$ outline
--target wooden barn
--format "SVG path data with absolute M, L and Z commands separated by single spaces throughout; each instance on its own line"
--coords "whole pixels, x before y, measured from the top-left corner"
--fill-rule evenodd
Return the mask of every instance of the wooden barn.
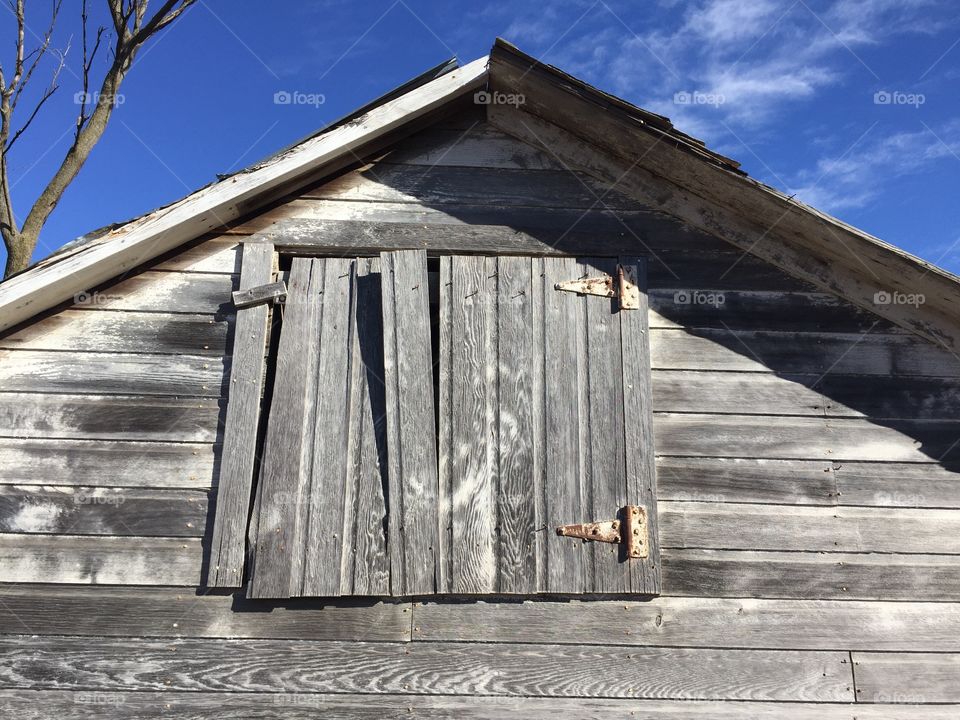
M 960 707 L 960 279 L 763 185 L 662 117 L 630 105 L 498 41 L 488 58 L 434 69 L 266 161 L 136 220 L 86 236 L 0 286 L 0 715 L 5 718 L 532 718 L 954 720 Z

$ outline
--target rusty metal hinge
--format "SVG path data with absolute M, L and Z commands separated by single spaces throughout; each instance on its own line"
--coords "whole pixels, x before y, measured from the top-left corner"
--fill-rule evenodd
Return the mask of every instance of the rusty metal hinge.
M 578 538 L 584 541 L 595 541 L 624 545 L 627 558 L 648 558 L 648 527 L 646 509 L 641 506 L 628 505 L 618 510 L 618 519 L 614 520 L 560 526 L 555 529 L 559 536 Z
M 584 295 L 594 295 L 604 297 L 618 298 L 620 309 L 638 309 L 640 305 L 640 294 L 637 282 L 635 266 L 627 265 L 617 265 L 617 278 L 609 275 L 559 282 L 555 284 L 555 290 L 573 292 Z

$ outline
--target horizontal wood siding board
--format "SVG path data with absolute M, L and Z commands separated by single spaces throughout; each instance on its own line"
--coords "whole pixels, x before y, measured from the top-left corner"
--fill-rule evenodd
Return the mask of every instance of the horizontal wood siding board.
M 754 289 L 750 284 L 741 289 L 715 290 L 710 288 L 686 287 L 677 284 L 650 292 L 651 326 L 659 328 L 681 327 L 714 328 L 735 330 L 750 329 L 785 331 L 872 332 L 904 332 L 892 323 L 847 302 L 834 295 L 820 292 L 790 292 Z
M 564 698 L 502 698 L 422 695 L 316 694 L 298 695 L 253 693 L 158 692 L 80 692 L 61 690 L 11 690 L 0 690 L 0 709 L 8 716 L 26 720 L 47 720 L 51 717 L 69 717 L 81 708 L 86 720 L 116 720 L 129 717 L 148 719 L 174 716 L 182 720 L 208 720 L 212 713 L 222 720 L 305 720 L 321 715 L 366 720 L 401 717 L 413 720 L 443 720 L 454 717 L 470 720 L 501 720 L 506 715 L 533 720 L 553 720 L 558 717 L 574 717 L 586 720 L 601 720 L 611 717 L 629 717 L 633 720 L 730 720 L 748 717 L 758 720 L 780 720 L 786 716 L 794 720 L 890 720 L 890 707 L 836 703 L 775 703 L 771 702 Z M 897 717 L 912 720 L 953 720 L 960 711 L 960 705 L 902 705 L 897 708 Z
M 692 328 L 685 330 L 658 329 L 650 331 L 653 368 L 661 369 L 772 371 L 783 373 L 857 374 L 891 376 L 920 376 L 960 378 L 960 361 L 953 355 L 907 334 L 794 333 L 790 332 Z
M 27 351 L 0 351 L 0 389 L 4 392 L 84 394 L 106 395 L 113 394 L 219 398 L 224 393 L 229 360 L 199 355 L 167 355 L 112 353 Z
M 178 639 L 170 640 L 7 636 L 0 638 L 0 686 L 40 689 L 143 691 L 176 690 L 308 693 L 343 692 L 504 696 L 674 698 L 684 700 L 732 699 L 837 702 L 853 700 L 848 653 L 807 651 L 776 651 L 667 648 L 637 648 L 625 657 L 621 649 L 596 646 L 542 645 L 353 643 L 246 639 L 242 640 Z
M 158 312 L 103 311 L 91 312 L 86 310 L 66 309 L 15 330 L 0 338 L 0 348 L 14 350 L 46 350 L 103 353 L 141 353 L 145 354 L 223 356 L 228 354 L 227 338 L 232 331 L 232 316 L 213 316 L 216 309 L 212 307 L 207 314 L 177 314 Z
M 75 295 L 73 308 L 89 310 L 119 310 L 149 312 L 182 313 L 217 313 L 232 314 L 232 304 L 231 293 L 238 288 L 238 276 L 206 273 L 186 273 L 146 271 L 137 275 Z
M 241 269 L 241 251 L 237 239 L 229 236 L 213 235 L 198 239 L 195 243 L 179 248 L 164 256 L 159 257 L 150 263 L 149 269 L 174 272 L 195 272 L 225 274 L 238 274 Z
M 605 233 L 632 238 L 635 244 L 630 252 L 658 252 L 662 250 L 698 250 L 729 251 L 730 245 L 712 236 L 690 229 L 665 215 L 643 209 L 608 211 L 601 208 L 587 212 L 567 207 L 533 208 L 462 203 L 431 207 L 415 202 L 372 203 L 359 201 L 298 198 L 232 227 L 230 232 L 244 236 L 262 233 L 264 239 L 281 247 L 316 246 L 319 241 L 307 239 L 314 235 L 316 221 L 360 221 L 368 223 L 414 224 L 428 228 L 436 225 L 462 228 L 469 225 L 508 226 L 543 239 L 549 247 L 566 232 Z
M 453 166 L 460 167 L 497 168 L 519 170 L 563 170 L 562 166 L 547 155 L 494 129 L 476 118 L 466 129 L 430 128 L 407 138 L 383 156 L 378 165 L 384 162 L 401 165 L 409 165 L 428 168 Z
M 579 224 L 573 217 L 569 226 L 544 221 L 545 227 L 538 227 L 535 211 L 531 217 L 510 215 L 502 220 L 516 220 L 517 224 L 458 223 L 454 232 L 449 223 L 429 223 L 329 219 L 282 220 L 265 232 L 250 238 L 247 242 L 271 242 L 287 251 L 319 254 L 348 251 L 358 255 L 374 254 L 385 249 L 425 249 L 431 254 L 455 253 L 464 254 L 481 254 L 486 253 L 561 256 L 579 253 L 611 254 L 643 251 L 643 242 L 634 226 L 656 223 L 659 219 L 642 214 L 630 216 L 621 224 L 617 218 L 589 216 Z M 697 262 L 687 255 L 681 258 L 662 258 L 663 263 L 671 262 L 669 266 L 660 265 L 659 280 L 674 288 L 678 281 L 673 265 L 678 265 L 678 271 L 702 277 L 704 262 Z M 677 232 L 668 237 L 680 248 L 686 247 L 682 240 L 676 240 Z M 499 216 L 489 215 L 488 220 L 497 221 Z
M 853 418 L 771 417 L 745 415 L 713 415 L 656 413 L 654 417 L 655 437 L 658 454 L 679 456 L 744 457 L 811 460 L 912 462 L 953 461 L 960 459 L 960 421 L 908 420 L 871 421 Z
M 46 439 L 0 438 L 0 483 L 9 484 L 93 486 L 105 487 L 210 488 L 215 482 L 216 467 L 220 456 L 220 448 L 208 443 L 184 443 Z
M 898 507 L 960 508 L 960 463 L 912 464 L 870 463 L 847 463 L 840 464 L 835 472 L 840 503 L 846 505 Z
M 874 419 L 956 419 L 960 400 L 960 381 L 946 378 L 933 378 L 804 374 L 655 370 L 653 374 L 654 386 L 654 406 L 657 411 L 729 414 L 804 415 L 824 417 L 868 417 Z
M 953 510 L 890 508 L 814 507 L 703 502 L 660 502 L 659 507 L 661 522 L 661 544 L 668 548 L 696 548 L 791 551 L 826 553 L 882 553 L 959 555 L 960 551 L 960 512 Z
M 427 172 L 417 167 L 381 163 L 348 173 L 304 194 L 306 198 L 347 200 L 370 202 L 413 202 L 434 206 L 447 204 L 486 204 L 498 206 L 553 207 L 591 209 L 598 207 L 614 210 L 635 210 L 637 202 L 615 192 L 609 192 L 607 186 L 587 176 L 573 173 L 566 169 L 540 171 L 532 175 L 529 171 L 494 168 L 433 167 Z
M 383 641 L 401 642 L 411 639 L 409 604 L 321 600 L 249 601 L 240 594 L 211 594 L 193 589 L 160 588 L 27 585 L 0 585 L 0 634 L 13 634 L 136 637 L 282 638 L 306 640 Z
M 0 485 L 0 532 L 16 533 L 133 536 L 172 536 L 199 537 L 205 534 L 208 512 L 208 493 L 200 490 L 164 490 L 133 488 L 110 488 L 25 485 Z
M 163 441 L 198 442 L 215 442 L 218 438 L 221 409 L 214 399 L 137 396 L 54 395 L 23 393 L 0 393 L 0 434 L 7 437 Z
M 854 653 L 853 658 L 856 681 L 857 701 L 864 703 L 899 704 L 910 703 L 949 703 L 960 702 L 960 654 Z
M 960 651 L 960 603 L 868 602 L 849 600 L 792 600 L 659 597 L 642 602 L 600 601 L 565 603 L 547 602 L 507 603 L 487 602 L 467 603 L 419 602 L 413 610 L 414 640 L 436 642 L 462 641 L 657 646 L 814 650 Z
M 817 599 L 850 599 L 904 601 L 960 601 L 960 558 L 948 555 L 923 555 L 861 554 L 668 549 L 663 552 L 663 590 L 665 594 L 701 597 L 739 597 Z
M 661 456 L 657 458 L 658 496 L 660 500 L 714 502 L 738 502 L 834 506 L 838 503 L 836 484 L 833 473 L 833 462 L 829 460 L 771 460 L 765 459 Z
M 199 539 L 192 538 L 96 537 L 72 535 L 56 535 L 0 534 L 0 583 L 30 583 L 197 586 L 201 580 L 201 565 L 203 550 Z

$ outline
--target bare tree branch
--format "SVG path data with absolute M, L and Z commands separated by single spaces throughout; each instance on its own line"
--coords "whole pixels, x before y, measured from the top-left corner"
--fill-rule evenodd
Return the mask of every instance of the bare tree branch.
M 8 153 L 58 87 L 59 75 L 64 66 L 65 51 L 57 53 L 60 60 L 49 84 L 23 125 L 11 136 L 11 122 L 14 108 L 43 56 L 48 53 L 62 0 L 52 0 L 52 19 L 37 48 L 26 54 L 24 41 L 26 26 L 23 0 L 7 0 L 17 20 L 17 42 L 14 72 L 7 84 L 0 64 L 0 231 L 8 252 L 5 276 L 26 268 L 41 230 L 66 189 L 80 171 L 94 147 L 103 135 L 117 102 L 120 87 L 133 65 L 137 52 L 146 42 L 181 16 L 197 0 L 164 0 L 154 14 L 148 16 L 149 0 L 105 0 L 116 37 L 111 64 L 100 81 L 99 91 L 91 96 L 93 65 L 107 28 L 98 27 L 91 41 L 87 0 L 81 6 L 82 48 L 80 109 L 78 113 L 74 138 L 59 166 L 30 209 L 21 226 L 17 224 L 9 192 Z

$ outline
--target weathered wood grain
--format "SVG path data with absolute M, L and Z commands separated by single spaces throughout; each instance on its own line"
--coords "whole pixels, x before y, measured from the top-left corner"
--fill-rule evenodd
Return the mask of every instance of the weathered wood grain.
M 385 525 L 388 521 L 387 508 L 388 499 L 384 473 L 387 465 L 386 410 L 384 375 L 381 287 L 378 259 L 359 259 L 356 264 L 356 316 L 351 348 L 351 396 L 349 440 L 347 454 L 354 480 L 347 484 L 347 497 L 344 525 L 345 550 L 342 554 L 341 576 L 343 592 L 358 595 L 387 594 L 389 587 L 390 562 Z
M 533 277 L 542 276 L 542 282 L 533 289 L 543 297 L 544 376 L 545 460 L 544 468 L 546 497 L 544 523 L 546 532 L 561 525 L 607 519 L 588 517 L 593 510 L 589 503 L 589 459 L 583 457 L 581 425 L 589 422 L 589 416 L 583 417 L 579 389 L 585 381 L 584 346 L 577 343 L 585 330 L 585 298 L 554 290 L 556 283 L 579 278 L 581 274 L 576 259 L 557 259 L 534 264 Z M 547 592 L 580 593 L 588 590 L 592 579 L 591 567 L 592 553 L 586 544 L 572 539 L 553 537 L 546 541 Z
M 633 589 L 658 594 L 661 590 L 659 525 L 657 502 L 658 495 L 655 460 L 655 445 L 653 412 L 655 393 L 652 387 L 647 302 L 646 262 L 640 257 L 626 257 L 620 259 L 621 266 L 635 269 L 635 277 L 640 293 L 639 308 L 633 311 L 620 310 L 622 352 L 623 404 L 626 455 L 627 499 L 632 504 L 642 505 L 646 509 L 648 538 L 646 559 L 633 559 L 629 561 Z
M 371 221 L 360 219 L 322 219 L 281 220 L 267 232 L 255 235 L 244 242 L 270 242 L 288 251 L 314 255 L 333 254 L 374 254 L 384 249 L 426 249 L 432 256 L 446 253 L 469 254 L 497 253 L 554 256 L 589 253 L 609 255 L 618 252 L 634 252 L 644 248 L 631 227 L 611 219 L 601 226 L 595 221 L 585 220 L 583 230 L 573 217 L 570 226 L 527 227 L 522 216 L 502 218 L 491 214 L 487 220 L 514 220 L 512 224 L 459 223 L 453 232 L 449 223 L 424 223 L 396 221 Z M 680 276 L 703 283 L 713 276 L 707 261 L 690 255 L 664 251 L 659 256 L 660 281 L 669 288 L 676 287 Z M 720 254 L 714 249 L 715 262 L 733 261 L 730 253 Z M 733 278 L 742 278 L 753 266 L 749 265 Z M 788 277 L 785 285 L 792 286 Z M 535 216 L 527 222 L 537 221 Z M 666 296 L 673 298 L 673 291 Z
M 453 717 L 469 720 L 500 720 L 506 715 L 539 720 L 553 720 L 558 717 L 574 717 L 586 720 L 603 720 L 610 717 L 629 717 L 636 720 L 730 720 L 748 717 L 760 720 L 779 720 L 786 716 L 796 720 L 891 720 L 890 707 L 833 703 L 786 703 L 733 701 L 565 698 L 527 698 L 343 694 L 297 694 L 165 692 L 83 692 L 48 690 L 12 690 L 0 690 L 0 706 L 8 715 L 26 720 L 46 720 L 50 717 L 76 717 L 88 720 L 114 720 L 127 717 L 152 718 L 175 716 L 184 720 L 207 720 L 212 713 L 225 720 L 305 720 L 319 715 L 366 720 L 401 717 L 416 720 L 442 720 Z M 901 705 L 895 709 L 898 720 L 954 720 L 960 705 Z
M 196 586 L 201 582 L 202 549 L 200 540 L 193 538 L 100 537 L 67 535 L 0 534 L 0 583 L 32 583 Z
M 112 353 L 31 351 L 22 350 L 0 351 L 0 391 L 34 393 L 158 395 L 217 398 L 224 392 L 225 376 L 229 359 L 196 355 L 167 355 Z
M 410 639 L 410 607 L 405 604 L 318 600 L 251 601 L 240 595 L 204 594 L 193 589 L 142 587 L 117 587 L 22 585 L 0 586 L 0 633 L 9 634 L 151 637 L 282 638 L 297 640 L 406 641 Z
M 563 170 L 562 166 L 547 155 L 494 129 L 488 125 L 475 120 L 473 124 L 465 129 L 427 129 L 406 139 L 384 156 L 380 162 L 427 167 L 466 167 L 541 170 Z
M 260 428 L 260 417 L 269 330 L 270 309 L 266 304 L 237 310 L 222 438 L 223 453 L 216 493 L 215 514 L 210 545 L 209 569 L 206 581 L 209 587 L 238 587 L 242 584 L 247 550 L 246 543 L 256 459 L 256 451 Z M 239 289 L 243 291 L 268 283 L 273 275 L 275 258 L 272 245 L 248 245 L 243 248 Z
M 277 356 L 271 407 L 267 425 L 255 508 L 249 531 L 251 547 L 247 596 L 251 598 L 282 598 L 300 595 L 304 546 L 302 541 L 309 499 L 310 461 L 312 451 L 313 401 L 316 396 L 315 347 L 319 339 L 319 327 L 324 278 L 323 261 L 297 261 L 292 264 Z
M 858 652 L 853 655 L 857 700 L 862 703 L 902 704 L 907 703 L 949 703 L 960 702 L 960 654 L 938 654 L 866 653 Z
M 0 348 L 18 350 L 47 350 L 104 353 L 143 353 L 147 354 L 220 356 L 227 355 L 227 337 L 231 330 L 229 317 L 219 317 L 208 314 L 183 314 L 113 311 L 89 312 L 85 310 L 66 309 L 14 330 L 0 338 Z
M 740 288 L 717 290 L 710 287 L 685 287 L 678 283 L 650 292 L 651 326 L 658 328 L 674 328 L 683 327 L 743 330 L 804 331 L 895 333 L 905 332 L 893 323 L 828 293 L 755 289 L 751 281 Z
M 745 458 L 679 457 L 662 456 L 657 458 L 658 499 L 663 500 L 713 502 L 739 502 L 814 505 L 837 505 L 838 499 L 832 461 L 777 460 Z M 917 467 L 932 467 L 926 464 Z
M 732 699 L 846 702 L 853 699 L 848 653 L 668 648 L 636 648 L 625 654 L 622 649 L 597 646 L 541 645 L 352 643 L 245 639 L 241 640 L 52 638 L 0 637 L 0 684 L 11 688 L 140 691 L 179 690 L 309 693 L 340 692 L 506 696 L 675 698 L 689 700 Z
M 544 411 L 535 392 L 543 385 L 542 315 L 535 313 L 537 279 L 533 271 L 538 265 L 525 258 L 501 257 L 496 261 L 496 383 L 498 404 L 495 430 L 497 473 L 497 571 L 499 592 L 511 593 L 531 592 L 540 587 L 543 541 L 538 539 L 538 520 L 543 518 L 543 496 L 546 491 L 539 455 L 544 451 L 541 417 Z
M 370 223 L 393 223 L 412 224 L 429 228 L 436 225 L 463 228 L 473 225 L 509 226 L 540 239 L 547 245 L 557 245 L 569 233 L 601 233 L 634 240 L 631 252 L 658 252 L 662 250 L 712 251 L 729 252 L 730 245 L 705 233 L 690 229 L 668 216 L 643 209 L 639 204 L 632 210 L 607 211 L 600 206 L 593 210 L 572 209 L 563 205 L 564 198 L 560 198 L 549 208 L 479 205 L 465 202 L 434 207 L 414 202 L 381 203 L 297 198 L 233 226 L 230 231 L 236 235 L 247 236 L 262 233 L 263 238 L 280 246 L 287 242 L 317 246 L 318 241 L 308 239 L 315 234 L 316 221 L 360 221 Z
M 397 145 L 372 160 L 377 164 L 384 163 L 425 167 L 498 167 L 510 169 L 562 169 L 545 155 L 486 125 L 485 116 L 475 118 L 460 128 L 432 126 L 412 135 Z
M 536 602 L 418 603 L 413 612 L 414 640 L 437 642 L 462 641 L 477 642 L 639 645 L 771 649 L 957 652 L 960 648 L 960 603 L 870 602 L 851 600 L 789 600 L 660 597 L 640 602 L 593 600 L 585 602 Z
M 588 420 L 580 423 L 580 445 L 588 487 L 584 507 L 587 513 L 583 520 L 614 519 L 619 509 L 629 504 L 644 504 L 647 499 L 640 491 L 648 486 L 646 458 L 653 459 L 652 438 L 634 438 L 626 423 L 635 404 L 650 396 L 649 379 L 634 384 L 634 348 L 629 345 L 634 338 L 644 345 L 647 337 L 642 334 L 626 337 L 636 331 L 635 319 L 604 298 L 588 297 L 582 303 L 584 333 L 578 337 L 578 351 L 583 359 L 582 378 L 578 388 L 580 411 Z M 588 589 L 598 592 L 657 592 L 655 583 L 632 582 L 634 575 L 643 578 L 655 571 L 656 560 L 628 561 L 619 544 L 588 543 L 584 549 L 591 555 Z M 599 273 L 617 277 L 617 259 L 602 260 L 581 260 L 577 277 L 595 276 Z M 643 349 L 637 348 L 638 361 L 642 363 Z M 641 278 L 641 294 L 645 294 L 646 286 Z M 646 315 L 645 308 L 630 313 Z M 624 260 L 624 264 L 636 267 L 636 263 Z M 550 540 L 564 541 L 558 537 Z
M 713 415 L 656 413 L 654 419 L 657 454 L 682 456 L 747 457 L 809 460 L 915 462 L 955 460 L 960 456 L 960 424 L 956 421 L 891 420 L 874 422 L 855 418 L 767 417 L 744 415 Z
M 126 279 L 78 294 L 74 298 L 74 308 L 93 310 L 124 310 L 128 311 L 194 313 L 217 313 L 232 314 L 231 294 L 237 287 L 237 276 L 219 274 L 146 271 Z
M 314 404 L 312 427 L 306 427 L 306 442 L 312 444 L 312 452 L 305 468 L 309 478 L 302 498 L 308 518 L 299 542 L 303 545 L 293 551 L 302 553 L 302 595 L 331 596 L 349 591 L 350 584 L 342 576 L 345 554 L 350 555 L 353 523 L 353 495 L 356 491 L 349 461 L 350 433 L 355 428 L 351 414 L 354 404 L 352 397 L 356 389 L 352 382 L 352 363 L 360 358 L 353 358 L 356 305 L 356 268 L 353 260 L 329 258 L 315 263 L 315 270 L 323 273 L 323 290 L 319 315 L 319 335 L 310 349 L 316 373 L 316 395 L 308 401 Z
M 450 324 L 449 343 L 440 348 L 440 361 L 451 377 L 451 393 L 440 409 L 440 432 L 451 437 L 448 474 L 452 482 L 449 495 L 440 501 L 450 504 L 451 542 L 451 592 L 462 593 L 497 592 L 500 567 L 498 533 L 512 520 L 499 517 L 500 445 L 498 330 L 500 326 L 498 307 L 498 263 L 496 258 L 454 256 L 441 262 L 440 285 L 448 285 L 449 306 L 440 308 L 441 322 Z
M 381 260 L 384 352 L 384 382 L 386 390 L 386 428 L 389 472 L 389 549 L 391 564 L 391 593 L 398 595 L 410 595 L 436 592 L 441 549 L 439 533 L 437 452 L 433 384 L 433 369 L 426 255 L 422 250 L 383 252 Z
M 686 331 L 663 329 L 651 331 L 652 367 L 662 369 L 770 371 L 784 373 L 857 374 L 891 376 L 924 376 L 954 378 L 960 377 L 960 361 L 953 355 L 908 334 L 799 333 L 749 330 L 733 331 L 706 328 Z
M 278 379 L 268 427 L 260 502 L 256 511 L 254 567 L 249 593 L 251 597 L 332 596 L 347 594 L 390 594 L 386 533 L 387 502 L 384 490 L 388 457 L 383 422 L 385 410 L 380 274 L 369 260 L 330 259 L 295 259 L 280 342 Z M 288 452 L 282 450 L 290 442 L 297 446 Z
M 841 553 L 773 552 L 669 549 L 663 552 L 663 592 L 672 595 L 704 597 L 739 597 L 817 599 L 847 599 L 906 601 L 960 601 L 960 558 L 950 555 L 846 554 Z
M 576 175 L 564 169 L 538 171 L 534 183 L 528 171 L 480 167 L 470 168 L 437 166 L 425 173 L 421 168 L 381 163 L 348 173 L 304 194 L 306 198 L 377 202 L 414 202 L 426 205 L 461 204 L 481 204 L 497 206 L 550 207 L 593 209 L 634 210 L 637 203 L 614 191 L 608 193 L 608 186 L 585 175 Z
M 901 464 L 897 463 L 847 462 L 838 465 L 834 471 L 837 481 L 838 495 L 840 504 L 855 506 L 960 508 L 960 466 L 954 463 Z
M 208 509 L 208 493 L 200 490 L 187 491 L 132 488 L 111 488 L 23 485 L 0 485 L 0 532 L 18 533 L 133 536 L 170 536 L 201 537 L 205 532 Z
M 242 252 L 236 238 L 222 235 L 212 235 L 199 239 L 195 243 L 179 248 L 166 256 L 158 258 L 150 264 L 150 270 L 230 274 L 239 274 L 241 270 L 241 262 Z
M 663 247 L 671 238 L 646 237 L 644 241 L 650 249 L 645 252 L 648 264 L 648 285 L 652 293 L 671 289 L 673 293 L 663 293 L 671 300 L 678 289 L 706 292 L 748 291 L 756 292 L 773 291 L 781 293 L 800 293 L 815 292 L 814 287 L 787 274 L 775 266 L 743 253 L 728 245 L 687 250 Z
M 806 415 L 825 417 L 867 417 L 875 419 L 955 419 L 960 402 L 960 381 L 944 378 L 861 376 L 809 374 L 767 374 L 730 371 L 719 372 L 658 370 L 654 372 L 654 404 L 656 411 L 731 414 Z
M 220 448 L 211 444 L 90 440 L 0 438 L 0 483 L 39 485 L 61 484 L 106 487 L 210 488 L 215 482 L 216 468 L 220 455 Z
M 925 553 L 951 555 L 960 554 L 960 513 L 956 510 L 889 508 L 819 507 L 703 502 L 661 502 L 659 506 L 661 517 L 661 545 L 672 548 L 701 548 L 840 553 Z
M 220 410 L 216 401 L 200 398 L 74 395 L 56 395 L 21 393 L 0 393 L 0 435 L 11 437 L 168 441 L 193 442 L 213 442 L 217 440 Z

